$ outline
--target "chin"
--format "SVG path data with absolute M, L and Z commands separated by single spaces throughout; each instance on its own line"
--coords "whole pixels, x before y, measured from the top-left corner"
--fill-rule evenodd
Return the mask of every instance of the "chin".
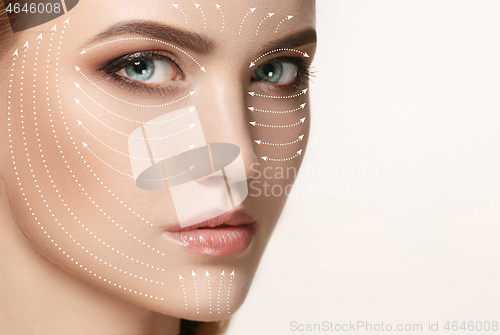
M 195 269 L 196 276 L 184 277 L 170 287 L 171 293 L 168 299 L 161 301 L 150 301 L 144 306 L 144 301 L 140 302 L 144 307 L 153 310 L 159 313 L 169 315 L 175 317 L 194 321 L 209 322 L 221 321 L 230 317 L 241 307 L 248 293 L 251 281 L 251 278 L 238 278 L 237 274 L 233 275 L 229 272 L 224 271 L 223 275 L 214 271 L 211 272 L 199 269 L 197 274 Z

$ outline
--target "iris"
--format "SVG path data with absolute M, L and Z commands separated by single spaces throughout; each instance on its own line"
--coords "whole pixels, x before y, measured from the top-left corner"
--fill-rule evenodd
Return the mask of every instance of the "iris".
M 153 75 L 155 71 L 155 65 L 153 59 L 145 59 L 143 60 L 136 61 L 125 66 L 125 70 L 130 79 L 142 82 L 149 80 Z
M 279 61 L 271 61 L 260 66 L 254 73 L 255 79 L 273 83 L 279 83 L 280 80 L 283 74 L 283 63 Z
M 286 60 L 279 58 L 265 63 L 259 66 L 254 72 L 252 78 L 257 81 L 262 81 L 267 82 L 271 84 L 283 85 L 287 85 L 297 81 L 299 67 L 293 62 L 301 62 L 295 59 L 291 59 L 287 58 Z

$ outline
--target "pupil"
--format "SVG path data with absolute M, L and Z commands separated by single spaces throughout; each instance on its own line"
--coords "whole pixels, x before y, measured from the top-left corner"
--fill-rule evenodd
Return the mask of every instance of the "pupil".
M 134 65 L 134 71 L 138 74 L 145 74 L 147 71 L 147 64 L 143 61 L 139 61 L 141 62 L 135 62 Z
M 264 74 L 269 77 L 273 77 L 274 75 L 275 70 L 274 66 L 270 64 L 266 64 L 263 69 Z

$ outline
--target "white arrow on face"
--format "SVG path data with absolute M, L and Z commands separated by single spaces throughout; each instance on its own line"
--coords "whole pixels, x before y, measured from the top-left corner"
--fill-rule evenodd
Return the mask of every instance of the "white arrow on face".
M 182 14 L 183 14 L 185 19 L 185 23 L 188 24 L 188 21 L 187 16 L 185 12 L 179 5 L 180 4 L 173 4 L 173 5 L 176 9 L 180 10 Z
M 308 103 L 304 103 L 299 106 L 299 107 L 292 110 L 282 111 L 276 111 L 264 110 L 253 107 L 248 107 L 248 108 L 250 111 L 267 113 L 276 114 L 283 114 L 292 113 L 305 108 L 307 104 Z
M 254 142 L 260 145 L 277 146 L 288 146 L 300 142 L 298 141 L 302 141 L 304 137 L 304 135 L 300 135 L 297 140 L 291 142 L 285 143 L 272 143 L 264 142 L 261 140 L 255 140 Z
M 302 92 L 297 94 L 286 96 L 274 96 L 264 95 L 258 94 L 254 92 L 247 92 L 253 97 L 267 98 L 274 99 L 290 99 L 298 97 L 302 95 L 305 95 L 308 91 L 308 89 L 305 89 L 301 91 Z
M 251 63 L 250 68 L 256 64 L 259 60 L 269 55 L 274 53 L 288 51 L 297 53 L 301 55 L 306 58 L 307 58 L 311 57 L 305 52 L 298 50 L 290 48 L 279 48 L 265 53 L 252 62 Z
M 249 123 L 255 127 L 260 126 L 258 127 L 276 128 L 288 128 L 297 126 L 304 123 L 306 119 L 306 117 L 302 118 L 297 122 L 293 124 L 289 125 L 278 126 L 274 125 L 267 125 L 258 123 L 254 121 Z
M 302 149 L 298 151 L 297 152 L 294 156 L 284 159 L 277 159 L 269 158 L 268 156 L 260 157 L 265 161 L 280 162 L 284 162 L 292 160 L 302 155 L 303 150 Z
M 267 18 L 271 18 L 274 14 L 275 13 L 268 13 L 267 16 L 264 17 L 259 24 L 257 29 L 256 32 L 256 36 L 258 36 L 259 32 L 260 29 L 262 25 Z

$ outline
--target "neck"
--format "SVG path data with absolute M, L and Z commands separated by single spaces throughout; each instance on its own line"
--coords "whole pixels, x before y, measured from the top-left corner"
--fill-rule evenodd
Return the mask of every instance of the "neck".
M 35 251 L 31 245 L 18 228 L 12 217 L 7 195 L 0 180 L 0 326 L 0 333 L 13 334 L 73 334 L 77 335 L 100 334 L 112 335 L 137 334 L 151 335 L 160 334 L 170 334 L 175 335 L 179 333 L 179 320 L 144 309 L 96 289 L 60 268 Z

